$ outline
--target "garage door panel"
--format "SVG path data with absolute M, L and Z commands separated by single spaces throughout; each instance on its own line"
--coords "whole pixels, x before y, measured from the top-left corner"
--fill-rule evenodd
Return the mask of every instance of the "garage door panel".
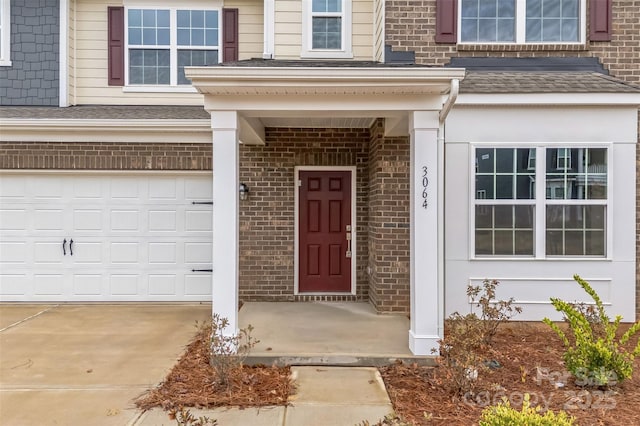
M 152 203 L 159 200 L 177 200 L 177 180 L 172 178 L 156 178 L 148 181 L 148 200 Z
M 149 231 L 161 231 L 163 232 L 170 231 L 174 232 L 178 230 L 177 227 L 177 214 L 175 210 L 150 210 L 148 213 L 148 223 Z
M 99 241 L 92 241 L 81 237 L 74 239 L 73 247 L 73 257 L 72 261 L 75 263 L 80 264 L 99 265 L 103 263 L 104 259 L 103 247 L 103 243 Z
M 64 256 L 63 245 L 63 241 L 33 241 L 33 249 L 34 257 L 33 262 L 35 265 L 62 264 Z M 68 242 L 66 246 L 68 248 Z
M 148 294 L 151 296 L 168 296 L 176 294 L 177 286 L 177 276 L 174 274 L 150 274 L 148 277 Z
M 69 182 L 64 177 L 56 176 L 46 176 L 42 175 L 29 180 L 28 193 L 32 194 L 35 202 L 45 200 L 49 201 L 54 200 L 62 200 L 65 196 L 65 184 Z
M 177 262 L 177 247 L 176 243 L 172 242 L 151 242 L 148 246 L 148 264 L 166 264 L 175 265 Z
M 211 268 L 212 256 L 211 205 L 193 205 L 191 201 L 210 201 L 212 196 L 212 175 L 146 175 L 90 174 L 81 172 L 64 174 L 22 174 L 0 175 L 0 300 L 33 301 L 80 301 L 211 300 L 211 273 L 190 270 Z M 74 239 L 72 256 L 70 252 L 70 239 Z
M 65 215 L 63 209 L 44 209 L 36 208 L 33 213 L 34 223 L 33 229 L 36 231 L 63 231 L 65 223 L 64 222 Z
M 184 178 L 184 196 L 186 201 L 207 201 L 211 199 L 212 195 L 211 187 L 212 185 L 211 179 L 193 178 Z
M 126 243 L 116 242 L 110 244 L 110 258 L 112 264 L 132 264 L 139 263 L 139 243 Z
M 185 213 L 185 231 L 194 232 L 212 232 L 212 213 L 211 209 L 207 210 L 201 209 L 187 209 Z
M 34 275 L 34 296 L 61 296 L 65 294 L 65 276 L 61 273 L 39 273 Z
M 110 230 L 115 232 L 120 231 L 139 231 L 139 210 L 128 210 L 112 209 L 110 213 Z
M 4 176 L 0 181 L 0 203 L 4 201 L 11 201 L 18 202 L 25 198 L 25 194 L 27 194 L 26 187 L 26 180 L 19 176 Z
M 27 243 L 22 241 L 0 241 L 0 264 L 9 266 L 9 264 L 20 265 L 24 265 L 27 263 L 28 255 L 28 250 Z
M 139 202 L 141 195 L 139 188 L 140 184 L 140 179 L 136 178 L 122 177 L 115 177 L 110 180 L 110 198 L 116 202 Z
M 205 274 L 193 275 L 187 274 L 184 278 L 184 292 L 185 296 L 210 296 L 212 291 L 212 283 L 210 274 Z
M 76 296 L 99 296 L 103 294 L 103 276 L 100 274 L 73 274 L 73 294 Z
M 73 231 L 101 231 L 103 228 L 103 211 L 100 209 L 75 209 L 73 213 Z
M 21 296 L 30 295 L 31 291 L 30 285 L 31 279 L 26 273 L 6 273 L 2 272 L 0 275 L 0 296 Z
M 212 261 L 212 242 L 185 242 L 184 245 L 184 260 L 185 264 L 210 264 Z
M 28 217 L 26 208 L 0 208 L 0 231 L 27 231 L 27 221 Z

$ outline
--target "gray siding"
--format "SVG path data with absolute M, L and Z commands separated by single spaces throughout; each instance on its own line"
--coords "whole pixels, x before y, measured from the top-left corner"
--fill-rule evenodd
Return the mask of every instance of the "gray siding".
M 59 105 L 59 0 L 11 0 L 11 57 L 12 65 L 8 67 L 0 67 L 0 105 L 18 105 L 55 106 Z

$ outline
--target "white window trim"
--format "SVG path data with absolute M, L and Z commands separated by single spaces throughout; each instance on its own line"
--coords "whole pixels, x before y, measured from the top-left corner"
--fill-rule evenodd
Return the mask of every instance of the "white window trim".
M 12 64 L 10 59 L 11 45 L 10 39 L 11 35 L 11 22 L 10 16 L 11 10 L 10 6 L 11 0 L 0 0 L 1 16 L 2 16 L 0 24 L 1 37 L 0 54 L 0 66 L 11 66 Z
M 560 44 L 565 45 L 583 45 L 586 41 L 587 16 L 586 11 L 587 7 L 586 0 L 579 0 L 579 28 L 578 41 L 572 42 L 566 41 L 552 42 L 554 41 L 531 42 L 526 42 L 526 1 L 519 0 L 515 0 L 516 6 L 515 18 L 516 24 L 515 42 L 499 41 L 494 42 L 482 41 L 476 41 L 462 42 L 462 0 L 459 0 L 458 6 L 457 27 L 457 43 L 465 45 L 484 45 L 488 44 L 499 45 L 556 45 Z
M 579 142 L 557 143 L 524 143 L 520 145 L 511 143 L 470 143 L 469 174 L 469 186 L 470 190 L 468 195 L 469 203 L 469 260 L 474 261 L 521 261 L 525 260 L 540 261 L 611 261 L 613 256 L 613 193 L 614 183 L 613 144 L 607 143 Z M 475 151 L 479 148 L 523 148 L 536 149 L 536 164 L 545 166 L 535 168 L 536 182 L 546 182 L 546 148 L 607 148 L 607 198 L 603 200 L 596 199 L 588 200 L 575 199 L 551 200 L 546 199 L 546 185 L 536 185 L 536 200 L 492 200 L 488 199 L 476 200 L 475 195 Z M 546 205 L 604 205 L 606 213 L 605 226 L 605 256 L 546 256 Z M 515 255 L 511 256 L 503 255 L 475 255 L 475 205 L 520 204 L 529 205 L 530 201 L 534 201 L 534 256 Z
M 312 17 L 314 16 L 312 12 L 312 0 L 302 0 L 302 14 L 303 20 L 302 25 L 302 45 L 301 58 L 332 59 L 353 59 L 352 42 L 352 0 L 342 0 L 342 11 L 341 15 L 342 29 L 342 38 L 341 43 L 342 49 L 312 49 Z
M 179 85 L 177 80 L 178 78 L 177 51 L 183 48 L 193 50 L 195 47 L 187 46 L 179 46 L 177 43 L 177 10 L 212 10 L 218 12 L 218 27 L 219 35 L 217 49 L 209 48 L 200 50 L 217 50 L 218 54 L 218 63 L 222 62 L 222 7 L 211 7 L 211 5 L 204 6 L 197 4 L 188 3 L 177 6 L 168 6 L 163 4 L 155 5 L 145 3 L 142 5 L 132 4 L 125 6 L 125 21 L 124 25 L 125 33 L 124 65 L 125 69 L 125 84 L 123 87 L 123 92 L 138 92 L 143 93 L 166 92 L 174 92 L 195 93 L 198 91 L 190 85 Z M 128 13 L 129 9 L 134 9 L 169 10 L 170 14 L 170 43 L 168 47 L 170 51 L 170 83 L 167 85 L 138 85 L 129 83 L 129 49 L 130 49 L 128 37 L 129 33 Z M 148 49 L 165 49 L 165 47 L 149 46 Z

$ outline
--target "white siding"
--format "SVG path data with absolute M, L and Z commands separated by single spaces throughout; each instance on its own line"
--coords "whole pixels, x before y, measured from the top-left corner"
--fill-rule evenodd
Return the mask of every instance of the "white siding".
M 590 107 L 479 107 L 455 107 L 446 123 L 445 212 L 445 260 L 446 316 L 455 311 L 463 313 L 471 310 L 465 292 L 467 283 L 479 284 L 484 278 L 499 280 L 498 298 L 513 298 L 525 309 L 519 320 L 539 320 L 545 316 L 561 319 L 549 302 L 549 297 L 558 297 L 571 301 L 585 301 L 588 297 L 572 279 L 573 274 L 578 274 L 592 283 L 608 307 L 610 315 L 622 314 L 626 321 L 633 321 L 635 317 L 635 221 L 635 162 L 637 118 L 634 108 Z M 525 143 L 606 143 L 611 152 L 608 217 L 610 250 L 606 259 L 565 260 L 561 259 L 473 259 L 471 243 L 473 205 L 472 144 L 476 142 L 512 144 Z
M 264 17 L 264 6 L 262 1 L 258 0 L 230 0 L 225 2 L 224 7 L 229 8 L 239 8 L 239 60 L 242 60 L 262 57 L 263 47 Z

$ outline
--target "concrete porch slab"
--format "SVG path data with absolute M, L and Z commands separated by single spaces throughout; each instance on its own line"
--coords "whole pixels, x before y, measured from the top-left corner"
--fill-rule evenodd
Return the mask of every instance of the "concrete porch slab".
M 253 349 L 245 362 L 248 364 L 369 366 L 377 366 L 389 364 L 397 360 L 433 365 L 434 361 L 433 357 L 415 356 L 410 352 L 408 345 L 409 320 L 406 315 L 379 315 L 369 303 L 363 302 L 246 302 L 242 307 L 239 313 L 240 328 L 246 328 L 249 324 L 255 328 L 251 335 L 261 341 Z

